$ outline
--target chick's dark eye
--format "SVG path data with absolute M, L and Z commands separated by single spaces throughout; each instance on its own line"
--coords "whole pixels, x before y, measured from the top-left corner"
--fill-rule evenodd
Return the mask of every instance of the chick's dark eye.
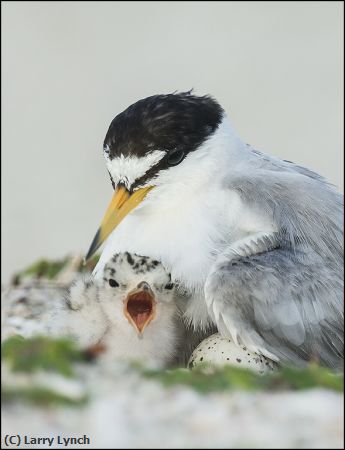
M 173 283 L 169 283 L 165 285 L 165 289 L 171 290 L 172 288 L 173 290 L 174 284 Z
M 174 166 L 177 165 L 182 162 L 183 158 L 184 160 L 185 152 L 182 150 L 174 150 L 170 152 L 168 156 L 167 161 L 170 166 Z
M 114 288 L 119 286 L 119 284 L 115 281 L 117 280 L 111 279 L 109 279 L 109 285 Z

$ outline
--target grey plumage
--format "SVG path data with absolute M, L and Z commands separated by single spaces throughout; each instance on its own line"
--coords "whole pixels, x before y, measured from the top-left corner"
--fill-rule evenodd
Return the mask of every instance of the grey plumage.
M 264 155 L 253 150 L 250 162 L 246 161 L 246 171 L 233 172 L 226 182 L 226 188 L 237 191 L 244 202 L 271 219 L 279 231 L 269 236 L 262 237 L 239 251 L 232 251 L 231 247 L 226 250 L 214 267 L 206 282 L 206 300 L 222 335 L 230 334 L 235 329 L 241 341 L 257 349 L 268 356 L 290 363 L 301 365 L 313 359 L 329 367 L 342 368 L 343 353 L 343 197 L 319 175 L 308 169 Z

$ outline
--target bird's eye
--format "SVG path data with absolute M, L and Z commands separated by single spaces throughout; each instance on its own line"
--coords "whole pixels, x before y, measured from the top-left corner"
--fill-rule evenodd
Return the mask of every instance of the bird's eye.
M 109 279 L 109 285 L 114 288 L 119 286 L 119 284 L 115 281 L 117 280 L 111 279 Z
M 179 164 L 180 163 L 181 163 L 185 156 L 185 152 L 182 150 L 174 150 L 170 152 L 168 156 L 167 161 L 170 166 L 174 166 Z
M 174 284 L 173 283 L 169 283 L 165 285 L 165 289 L 171 290 L 172 288 L 173 290 Z

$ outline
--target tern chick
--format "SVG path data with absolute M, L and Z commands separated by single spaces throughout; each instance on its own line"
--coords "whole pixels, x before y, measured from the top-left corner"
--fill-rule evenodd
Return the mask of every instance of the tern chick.
M 174 297 L 175 290 L 170 276 L 159 262 L 148 257 L 140 256 L 126 252 L 117 254 L 105 265 L 102 278 L 95 281 L 92 277 L 76 281 L 71 288 L 62 308 L 54 316 L 55 328 L 59 335 L 63 334 L 73 337 L 82 348 L 92 348 L 101 349 L 105 356 L 110 357 L 140 361 L 151 367 L 162 367 L 174 361 L 178 347 L 178 334 L 177 307 Z

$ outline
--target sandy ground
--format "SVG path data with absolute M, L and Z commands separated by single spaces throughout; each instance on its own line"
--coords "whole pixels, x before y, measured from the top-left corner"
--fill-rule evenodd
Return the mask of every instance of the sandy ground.
M 69 445 L 70 448 L 343 448 L 343 421 L 342 394 L 316 388 L 307 391 L 270 393 L 258 392 L 252 393 L 240 391 L 202 395 L 187 387 L 163 387 L 159 382 L 145 379 L 124 365 L 116 365 L 106 367 L 92 366 L 84 373 L 82 381 L 47 380 L 76 398 L 85 391 L 91 392 L 90 402 L 84 407 L 35 408 L 18 403 L 3 407 L 2 426 L 2 435 L 20 435 L 22 439 L 36 437 L 54 437 L 52 448 L 61 448 L 57 439 L 87 436 L 91 444 Z M 30 448 L 30 445 L 21 444 L 20 448 Z M 49 448 L 47 444 L 35 447 Z
M 263 392 L 229 391 L 222 393 L 200 394 L 191 388 L 181 386 L 165 387 L 159 381 L 145 378 L 137 370 L 125 363 L 107 362 L 77 366 L 77 378 L 67 379 L 57 374 L 37 373 L 33 375 L 22 374 L 14 375 L 4 364 L 2 374 L 2 383 L 6 386 L 47 386 L 76 400 L 88 394 L 89 400 L 84 407 L 38 407 L 18 402 L 2 404 L 2 449 L 6 446 L 6 436 L 20 436 L 21 442 L 18 448 L 64 448 L 63 439 L 87 436 L 88 441 L 78 445 L 68 444 L 67 448 L 343 448 L 343 395 L 329 390 L 321 389 L 287 392 Z M 43 317 L 42 306 L 50 296 L 51 301 L 56 301 L 57 291 L 49 287 L 44 291 L 26 286 L 4 292 L 3 305 L 3 331 L 13 332 L 36 326 L 38 316 Z M 36 437 L 54 439 L 51 444 L 25 444 L 25 436 L 28 442 Z M 30 297 L 30 315 L 23 299 Z

